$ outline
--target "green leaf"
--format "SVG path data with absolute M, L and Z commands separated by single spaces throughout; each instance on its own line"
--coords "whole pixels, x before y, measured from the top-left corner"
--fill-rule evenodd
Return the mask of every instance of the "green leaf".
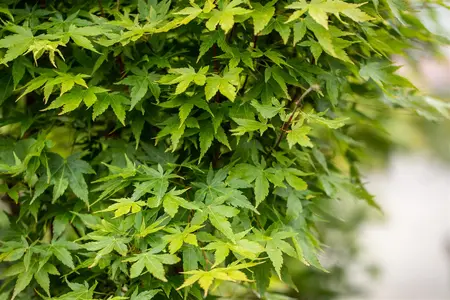
M 311 127 L 303 125 L 299 125 L 301 126 L 295 126 L 292 130 L 288 132 L 287 136 L 287 140 L 290 148 L 291 148 L 295 145 L 298 144 L 304 147 L 313 147 L 313 145 L 310 140 L 307 134 L 311 131 Z
M 255 282 L 256 282 L 256 286 L 257 290 L 260 295 L 264 295 L 269 286 L 272 273 L 271 270 L 270 265 L 267 261 L 263 263 L 256 266 L 252 269 Z
M 283 261 L 282 250 L 278 249 L 274 241 L 272 240 L 267 243 L 266 250 L 268 256 L 272 263 L 275 270 L 279 277 L 280 279 L 281 277 L 281 273 L 280 273 L 282 265 L 283 265 Z
M 307 186 L 306 182 L 300 178 L 296 176 L 291 173 L 289 173 L 285 175 L 286 180 L 289 184 L 290 185 L 297 190 L 300 191 L 306 190 Z
M 230 130 L 233 134 L 234 135 L 241 136 L 245 134 L 246 133 L 250 133 L 255 131 L 259 131 L 262 135 L 271 125 L 264 124 L 260 122 L 253 120 L 237 118 L 233 118 L 233 119 L 238 125 L 238 127 L 234 129 Z
M 295 46 L 298 42 L 302 40 L 305 35 L 307 30 L 306 23 L 307 22 L 298 22 L 293 25 L 293 45 Z
M 34 275 L 34 277 L 43 290 L 48 294 L 46 295 L 50 295 L 50 280 L 47 272 L 42 268 L 41 269 L 37 271 Z
M 115 114 L 121 123 L 125 126 L 125 118 L 126 112 L 125 114 L 126 109 L 125 107 L 130 103 L 129 99 L 122 95 L 117 93 L 108 93 L 100 96 L 93 106 L 93 121 L 100 115 L 104 113 L 109 106 L 111 106 Z
M 234 0 L 224 5 L 221 10 L 213 9 L 211 13 L 211 17 L 209 19 L 206 24 L 207 29 L 211 31 L 216 30 L 216 26 L 218 25 L 227 33 L 233 26 L 235 21 L 234 16 L 244 15 L 250 13 L 251 11 L 237 6 L 243 2 L 242 0 Z
M 202 258 L 202 256 L 200 250 L 196 247 L 189 245 L 187 245 L 183 250 L 183 260 L 182 258 L 183 264 L 183 269 L 185 272 L 197 269 L 198 267 L 198 263 Z
M 178 212 L 179 206 L 180 206 L 186 209 L 193 210 L 201 210 L 198 206 L 193 203 L 186 200 L 178 196 L 180 193 L 184 192 L 184 190 L 178 191 L 172 190 L 164 196 L 163 201 L 163 203 L 164 211 L 172 217 L 174 217 L 177 212 Z
M 83 200 L 86 203 L 88 203 L 88 187 L 85 181 L 83 174 L 91 174 L 94 172 L 87 162 L 79 159 L 79 154 L 75 154 L 64 160 L 63 158 L 56 154 L 49 154 L 49 170 L 51 174 L 50 184 L 54 185 L 53 192 L 53 201 L 56 201 L 64 193 L 68 186 L 69 186 L 76 196 Z
M 103 210 L 99 211 L 100 212 L 105 212 L 114 211 L 114 217 L 117 218 L 131 212 L 133 214 L 140 212 L 142 208 L 145 204 L 145 202 L 141 201 L 134 201 L 133 199 L 127 198 L 122 198 L 120 199 L 115 199 L 113 200 L 117 203 L 111 205 L 107 208 Z
M 268 24 L 274 15 L 275 11 L 274 5 L 274 1 L 272 1 L 263 6 L 259 3 L 254 3 L 253 5 L 253 9 L 251 13 L 251 16 L 253 20 L 254 30 L 254 34 L 256 35 L 264 29 Z
M 92 268 L 97 265 L 101 258 L 108 255 L 112 252 L 115 251 L 122 256 L 126 256 L 128 252 L 128 248 L 126 244 L 130 239 L 128 238 L 108 236 L 102 236 L 94 235 L 89 238 L 95 241 L 84 244 L 83 247 L 89 251 L 95 252 L 96 255 L 92 263 L 88 268 Z
M 146 96 L 148 90 L 158 101 L 160 93 L 160 86 L 156 83 L 160 77 L 152 73 L 148 73 L 144 71 L 138 70 L 134 70 L 135 74 L 139 75 L 132 75 L 128 76 L 124 79 L 115 84 L 121 84 L 131 86 L 131 92 L 130 94 L 131 98 L 131 102 L 130 111 Z
M 137 118 L 132 120 L 131 127 L 133 135 L 136 141 L 136 150 L 139 146 L 139 144 L 142 131 L 144 127 L 145 121 L 143 118 Z
M 83 101 L 88 108 L 95 104 L 97 100 L 96 93 L 104 93 L 108 90 L 102 88 L 96 87 L 90 87 L 89 89 L 83 90 L 79 88 L 74 88 L 68 93 L 64 94 L 53 101 L 51 103 L 45 110 L 55 109 L 60 107 L 64 107 L 60 113 L 60 114 L 64 114 L 72 111 L 78 108 Z
M 328 31 L 323 27 L 319 25 L 310 18 L 306 18 L 305 21 L 307 28 L 311 30 L 314 34 L 323 50 L 325 51 L 332 56 L 337 57 L 338 57 L 336 53 L 334 45 L 333 46 L 331 35 L 329 31 Z
M 16 32 L 16 34 L 6 36 L 0 40 L 0 48 L 7 48 L 6 52 L 0 61 L 0 63 L 5 64 L 17 58 L 25 53 L 29 48 L 33 40 L 33 36 L 32 32 L 29 28 L 16 26 L 17 25 L 10 25 L 9 29 L 14 32 Z
M 234 208 L 221 205 L 215 206 L 208 206 L 207 211 L 211 224 L 233 242 L 235 241 L 234 234 L 231 225 L 227 219 L 227 218 L 232 217 L 238 214 L 238 210 Z
M 11 299 L 13 299 L 29 285 L 33 277 L 33 274 L 31 270 L 29 270 L 19 274 L 14 288 L 13 294 Z
M 277 31 L 280 35 L 282 39 L 284 44 L 288 44 L 287 43 L 291 34 L 291 30 L 290 25 L 286 24 L 285 20 L 287 20 L 283 17 L 279 17 L 275 19 L 274 26 L 275 31 Z
M 149 290 L 142 292 L 138 294 L 138 289 L 137 287 L 135 291 L 132 295 L 130 299 L 131 300 L 149 300 L 154 298 L 154 297 L 161 291 L 157 289 L 155 290 Z M 141 0 L 139 3 L 143 2 L 143 0 Z
M 300 17 L 303 13 L 307 11 L 312 18 L 316 22 L 328 30 L 328 14 L 333 14 L 339 17 L 339 14 L 343 14 L 351 19 L 356 22 L 362 22 L 374 19 L 359 9 L 362 4 L 347 3 L 343 1 L 337 0 L 313 0 L 307 4 L 306 0 L 300 0 L 289 5 L 285 8 L 292 9 L 296 9 L 299 13 L 294 13 L 289 19 L 290 22 Z
M 207 100 L 209 100 L 219 92 L 231 101 L 233 102 L 235 100 L 238 89 L 237 88 L 239 85 L 239 75 L 243 70 L 240 68 L 232 68 L 225 71 L 222 77 L 215 75 L 206 79 L 205 94 Z
M 52 244 L 49 249 L 53 254 L 60 262 L 72 269 L 76 268 L 75 267 L 72 257 L 70 253 L 63 245 L 53 244 Z
M 213 128 L 211 126 L 202 127 L 199 134 L 200 150 L 200 154 L 199 161 L 201 161 L 202 157 L 205 155 L 207 150 L 211 147 L 214 136 Z
M 255 182 L 255 194 L 256 206 L 257 206 L 268 196 L 269 192 L 269 183 L 264 174 L 264 172 L 262 172 L 256 177 Z
M 23 77 L 25 74 L 25 65 L 23 60 L 19 59 L 15 60 L 14 61 L 12 67 L 12 73 L 14 84 L 14 89 L 18 86 L 19 82 L 23 79 Z
M 164 264 L 173 264 L 177 263 L 180 259 L 174 255 L 160 254 L 154 254 L 150 252 L 146 252 L 138 255 L 131 259 L 134 262 L 130 269 L 130 277 L 135 278 L 139 276 L 145 268 L 149 272 L 156 278 L 166 283 L 165 271 L 163 265 Z M 130 261 L 129 259 L 125 261 Z
M 206 78 L 205 74 L 208 72 L 208 67 L 202 67 L 197 73 L 194 68 L 190 67 L 186 68 L 170 69 L 169 71 L 170 75 L 163 76 L 159 82 L 162 84 L 169 84 L 167 85 L 178 84 L 175 91 L 175 95 L 177 95 L 185 92 L 192 82 L 197 85 L 201 86 L 205 85 Z

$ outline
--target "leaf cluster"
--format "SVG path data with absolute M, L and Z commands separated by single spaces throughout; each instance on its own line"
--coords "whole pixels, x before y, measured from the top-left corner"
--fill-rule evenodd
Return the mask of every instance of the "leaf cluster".
M 385 140 L 385 129 L 374 112 L 378 109 L 406 109 L 436 120 L 448 116 L 448 103 L 424 97 L 409 81 L 399 75 L 391 58 L 419 47 L 435 50 L 448 40 L 430 33 L 417 17 L 409 1 L 307 0 L 202 0 L 42 1 L 38 4 L 20 0 L 6 0 L 0 6 L 0 74 L 0 262 L 0 299 L 199 299 L 216 296 L 229 297 L 220 288 L 227 285 L 244 288 L 243 298 L 270 297 L 269 284 L 275 278 L 296 289 L 290 275 L 293 261 L 326 273 L 320 259 L 324 247 L 320 224 L 334 218 L 329 204 L 351 197 L 379 208 L 362 183 L 358 162 L 369 152 L 359 133 L 368 127 Z

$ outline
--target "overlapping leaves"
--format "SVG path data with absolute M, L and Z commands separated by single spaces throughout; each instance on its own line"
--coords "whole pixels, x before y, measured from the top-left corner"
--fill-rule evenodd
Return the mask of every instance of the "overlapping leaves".
M 360 199 L 377 208 L 372 196 L 365 190 L 358 169 L 360 155 L 368 149 L 355 133 L 369 127 L 384 131 L 371 107 L 403 106 L 435 119 L 448 115 L 448 105 L 436 99 L 423 98 L 413 85 L 396 73 L 398 69 L 387 57 L 405 53 L 412 47 L 427 46 L 447 40 L 431 34 L 409 10 L 406 1 L 372 1 L 368 3 L 341 0 L 257 1 L 228 0 L 220 1 L 76 1 L 70 4 L 49 0 L 32 7 L 22 1 L 0 6 L 0 17 L 5 24 L 0 39 L 0 126 L 5 138 L 0 139 L 0 192 L 11 207 L 0 206 L 0 280 L 0 298 L 31 299 L 37 295 L 54 299 L 150 299 L 156 296 L 169 299 L 200 298 L 211 293 L 222 296 L 216 287 L 225 282 L 246 286 L 239 298 L 253 298 L 255 291 L 263 298 L 272 280 L 283 280 L 295 290 L 288 277 L 287 257 L 324 271 L 318 257 L 322 247 L 318 223 L 334 214 L 328 205 L 343 196 Z

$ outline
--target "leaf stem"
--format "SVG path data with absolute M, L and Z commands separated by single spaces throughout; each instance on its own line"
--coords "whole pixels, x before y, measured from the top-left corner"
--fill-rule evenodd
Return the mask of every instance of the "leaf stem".
M 103 6 L 101 2 L 103 0 L 98 0 L 98 4 L 100 9 L 101 15 L 102 17 L 106 16 L 104 14 L 104 11 Z
M 312 85 L 302 94 L 295 101 L 295 107 L 288 120 L 284 122 L 281 128 L 281 131 L 274 146 L 272 150 L 277 148 L 279 145 L 283 137 L 285 132 L 292 122 L 293 118 L 301 103 L 304 98 L 311 92 L 315 90 L 318 90 L 319 87 L 316 85 Z

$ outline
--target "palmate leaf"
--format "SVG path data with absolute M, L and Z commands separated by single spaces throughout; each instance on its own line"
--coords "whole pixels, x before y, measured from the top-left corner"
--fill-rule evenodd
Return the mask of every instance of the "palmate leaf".
M 245 273 L 239 270 L 252 267 L 258 265 L 258 263 L 244 263 L 231 265 L 225 268 L 215 268 L 209 271 L 196 270 L 184 272 L 184 274 L 192 275 L 176 290 L 191 286 L 198 281 L 200 285 L 204 292 L 204 297 L 206 297 L 208 293 L 210 287 L 215 280 L 223 280 L 235 282 L 238 281 L 250 281 Z
M 94 292 L 97 285 L 96 282 L 93 286 L 89 287 L 88 283 L 84 281 L 84 284 L 74 283 L 72 283 L 68 282 L 68 285 L 72 291 L 62 295 L 59 297 L 54 297 L 51 299 L 64 300 L 70 300 L 74 299 L 85 300 L 92 300 L 93 298 Z
M 251 210 L 256 213 L 259 214 L 255 207 L 251 203 L 248 199 L 242 192 L 237 189 L 228 186 L 224 181 L 227 175 L 226 171 L 224 172 L 216 172 L 216 175 L 211 169 L 210 173 L 213 179 L 207 181 L 207 183 L 193 183 L 198 189 L 195 195 L 195 201 L 204 201 L 208 205 L 213 203 L 217 204 L 221 204 L 225 202 L 235 207 L 239 208 L 243 208 Z
M 95 257 L 89 266 L 91 268 L 97 265 L 101 258 L 108 255 L 114 251 L 118 253 L 122 256 L 126 256 L 128 249 L 127 244 L 130 240 L 129 238 L 106 236 L 90 235 L 88 239 L 94 240 L 83 245 L 84 248 L 88 250 L 96 253 Z
M 168 0 L 100 1 L 45 1 L 35 6 L 24 0 L 10 0 L 0 4 L 0 17 L 4 24 L 0 33 L 0 128 L 0 193 L 7 206 L 0 205 L 0 299 L 76 299 L 133 300 L 216 297 L 227 295 L 231 286 L 233 298 L 304 297 L 304 289 L 298 292 L 289 275 L 306 284 L 311 295 L 323 294 L 323 288 L 340 284 L 346 273 L 348 247 L 336 252 L 343 272 L 323 277 L 320 256 L 323 243 L 335 247 L 351 244 L 346 233 L 339 241 L 329 240 L 328 230 L 339 231 L 343 225 L 334 207 L 337 199 L 359 199 L 376 208 L 380 208 L 365 188 L 359 170 L 369 149 L 360 139 L 389 147 L 396 140 L 386 137 L 395 106 L 436 120 L 450 116 L 449 104 L 423 95 L 400 74 L 390 58 L 407 55 L 415 48 L 434 50 L 449 41 L 430 32 L 407 1 L 281 0 L 256 1 L 236 0 L 172 1 Z M 442 5 L 443 1 L 425 0 L 420 12 Z M 273 274 L 286 287 L 275 293 L 270 284 Z M 299 262 L 317 271 L 298 273 Z M 358 220 L 343 227 L 354 229 Z
M 133 262 L 133 263 L 130 269 L 130 277 L 133 278 L 137 277 L 146 269 L 150 274 L 159 280 L 166 282 L 164 264 L 168 265 L 177 264 L 180 260 L 177 256 L 170 254 L 156 254 L 151 251 L 140 253 L 131 258 L 126 259 L 125 262 Z
M 254 3 L 253 5 L 253 9 L 251 13 L 252 19 L 253 19 L 254 29 L 254 34 L 256 35 L 264 29 L 266 25 L 268 25 L 272 18 L 275 12 L 275 7 L 273 7 L 276 1 L 271 1 L 263 6 L 259 3 Z
M 135 189 L 132 195 L 132 200 L 138 200 L 147 193 L 151 193 L 155 195 L 155 199 L 150 198 L 148 201 L 148 205 L 151 207 L 156 207 L 160 205 L 161 201 L 166 194 L 169 184 L 169 179 L 176 178 L 180 177 L 178 175 L 174 174 L 169 170 L 165 172 L 159 164 L 157 170 L 146 166 L 142 168 L 142 172 L 143 176 L 139 178 L 141 182 L 135 185 Z M 180 193 L 174 191 L 172 197 L 180 194 L 185 191 L 178 192 Z
M 131 94 L 130 92 L 131 100 L 131 105 L 130 110 L 134 108 L 146 95 L 148 90 L 158 101 L 160 93 L 160 88 L 158 84 L 159 76 L 153 73 L 147 73 L 146 71 L 137 69 L 133 69 L 132 72 L 136 75 L 131 75 L 120 81 L 116 84 L 121 84 L 131 86 Z
M 166 193 L 162 200 L 164 209 L 164 211 L 172 217 L 176 216 L 175 215 L 178 211 L 179 207 L 182 207 L 189 210 L 197 210 L 201 211 L 201 210 L 197 204 L 196 206 L 196 204 L 186 200 L 181 197 L 178 196 L 186 191 L 187 190 L 176 190 L 174 189 L 167 193 Z
M 245 2 L 241 0 L 233 0 L 225 5 L 220 9 L 213 9 L 211 12 L 211 16 L 206 23 L 206 28 L 211 31 L 216 30 L 218 24 L 226 33 L 233 27 L 234 23 L 234 16 L 244 15 L 249 13 L 252 11 L 239 6 L 237 6 Z
M 75 154 L 65 159 L 55 153 L 47 153 L 48 165 L 48 173 L 46 173 L 39 179 L 33 200 L 37 198 L 41 194 L 51 185 L 53 185 L 53 201 L 55 201 L 62 196 L 65 191 L 69 187 L 75 195 L 87 204 L 89 203 L 88 194 L 88 186 L 84 178 L 84 174 L 91 174 L 96 173 L 86 161 L 79 159 L 79 154 Z
M 191 83 L 195 83 L 196 85 L 203 86 L 206 80 L 206 74 L 209 68 L 205 67 L 201 68 L 197 73 L 194 68 L 190 67 L 188 68 L 170 69 L 169 71 L 170 75 L 163 76 L 159 81 L 162 84 L 169 84 L 167 85 L 177 84 L 175 92 L 175 95 L 185 92 Z
M 295 145 L 298 144 L 304 147 L 313 147 L 313 144 L 312 144 L 308 135 L 311 130 L 311 127 L 304 125 L 299 124 L 299 125 L 294 126 L 291 131 L 288 132 L 287 136 L 287 140 L 290 148 L 291 148 Z
M 45 110 L 55 109 L 62 107 L 60 114 L 64 114 L 72 111 L 76 109 L 83 103 L 89 108 L 94 105 L 98 98 L 96 94 L 107 93 L 105 92 L 109 91 L 103 88 L 94 86 L 84 90 L 80 88 L 74 88 L 69 92 L 57 98 L 53 101 L 51 103 Z
M 33 35 L 32 31 L 28 28 L 23 27 L 14 25 L 10 24 L 12 25 L 6 27 L 6 29 L 14 33 L 13 35 L 9 35 L 0 40 L 0 48 L 8 48 L 5 54 L 0 61 L 0 63 L 5 64 L 15 59 L 23 54 L 27 51 L 33 40 Z
M 228 180 L 232 182 L 234 179 L 239 178 L 250 184 L 254 182 L 254 190 L 256 205 L 257 206 L 266 198 L 269 193 L 269 181 L 270 175 L 268 175 L 272 169 L 268 169 L 264 170 L 264 166 L 256 166 L 248 164 L 237 164 L 231 171 Z
M 235 100 L 238 89 L 239 83 L 239 75 L 243 69 L 240 68 L 233 68 L 225 71 L 223 76 L 214 75 L 206 79 L 205 94 L 207 100 L 210 100 L 218 92 L 219 92 L 231 101 Z
M 287 6 L 286 8 L 298 10 L 290 16 L 288 22 L 292 21 L 302 16 L 306 12 L 319 24 L 328 30 L 328 14 L 335 14 L 338 18 L 340 14 L 344 15 L 349 18 L 356 22 L 360 22 L 369 21 L 373 19 L 364 12 L 359 9 L 362 4 L 347 3 L 343 1 L 339 0 L 313 0 L 309 3 L 304 0 L 299 1 L 294 3 Z
M 43 87 L 44 95 L 44 101 L 47 102 L 50 96 L 53 92 L 56 87 L 60 86 L 60 96 L 69 91 L 76 86 L 81 86 L 87 88 L 87 85 L 84 79 L 90 76 L 83 74 L 79 74 L 75 75 L 70 73 L 63 73 L 54 71 L 56 72 L 51 72 L 45 73 L 37 77 L 30 81 L 24 86 L 25 90 L 18 99 L 20 99 L 26 95 L 30 93 Z M 96 91 L 98 93 L 102 92 L 95 87 L 94 86 L 92 92 Z M 62 104 L 58 106 L 59 108 Z
M 103 210 L 99 211 L 100 212 L 105 212 L 114 211 L 114 217 L 116 218 L 122 216 L 131 212 L 132 213 L 138 213 L 143 208 L 141 207 L 145 205 L 145 202 L 141 201 L 135 201 L 129 198 L 123 198 L 119 199 L 115 199 L 113 200 L 117 203 L 111 205 L 107 208 Z
M 121 123 L 125 126 L 126 108 L 130 104 L 130 100 L 126 97 L 118 93 L 106 93 L 108 94 L 97 96 L 98 100 L 94 103 L 93 108 L 93 112 L 92 119 L 95 120 L 98 116 L 102 114 L 110 107 L 111 107 L 116 116 Z
M 236 234 L 236 243 L 225 242 L 221 241 L 215 241 L 210 243 L 203 248 L 206 250 L 215 250 L 215 259 L 214 263 L 213 268 L 225 261 L 228 256 L 230 252 L 236 253 L 237 257 L 241 256 L 251 260 L 255 260 L 260 253 L 264 252 L 264 247 L 258 243 L 247 239 L 241 238 L 241 234 Z
M 188 226 L 182 231 L 178 228 L 169 228 L 164 231 L 171 233 L 163 238 L 169 243 L 169 248 L 170 254 L 173 254 L 179 250 L 183 245 L 185 243 L 198 247 L 197 238 L 193 233 L 204 226 L 194 225 L 192 226 Z
M 98 36 L 99 35 L 103 35 L 109 33 L 108 29 L 98 26 L 94 26 L 78 27 L 73 24 L 69 26 L 68 34 L 73 41 L 74 41 L 76 45 L 94 52 L 98 53 L 91 41 L 88 37 Z

